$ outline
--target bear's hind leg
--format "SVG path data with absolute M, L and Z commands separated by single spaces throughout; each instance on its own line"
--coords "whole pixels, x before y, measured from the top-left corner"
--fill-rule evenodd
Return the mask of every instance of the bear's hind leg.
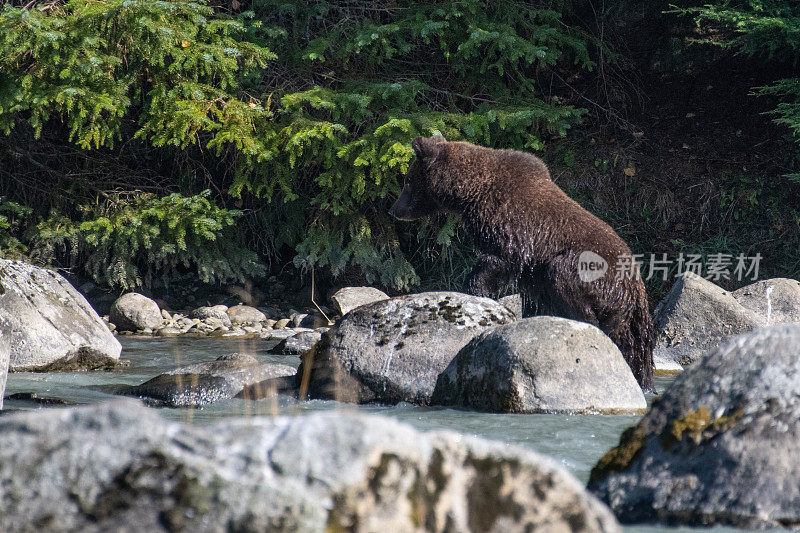
M 543 304 L 543 313 L 584 322 L 600 327 L 600 319 L 597 313 L 595 288 L 580 280 L 577 274 L 577 260 L 567 254 L 556 257 L 549 261 L 544 270 L 544 278 L 541 284 L 542 288 L 541 297 Z
M 640 325 L 637 320 L 637 314 L 635 311 L 626 315 L 614 315 L 601 322 L 600 328 L 617 345 L 629 366 L 637 381 L 644 392 L 655 392 L 652 376 L 653 365 L 652 358 L 652 348 L 649 344 L 649 338 L 640 339 L 638 335 Z

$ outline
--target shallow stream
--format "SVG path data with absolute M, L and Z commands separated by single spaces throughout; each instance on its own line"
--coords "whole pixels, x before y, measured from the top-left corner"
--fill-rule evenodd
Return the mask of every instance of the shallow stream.
M 236 416 L 270 416 L 280 414 L 298 414 L 321 410 L 359 411 L 390 416 L 408 423 L 420 430 L 446 429 L 527 447 L 553 458 L 584 482 L 588 480 L 590 470 L 603 453 L 617 444 L 621 432 L 639 419 L 635 416 L 587 415 L 549 415 L 489 414 L 441 408 L 425 408 L 404 404 L 393 406 L 359 406 L 331 401 L 300 401 L 283 396 L 270 399 L 254 401 L 232 399 L 193 409 L 160 409 L 160 414 L 167 418 L 201 424 Z M 122 337 L 123 350 L 122 359 L 130 359 L 131 365 L 119 372 L 70 373 L 56 374 L 17 373 L 9 375 L 5 396 L 17 393 L 36 393 L 39 397 L 63 400 L 70 404 L 86 404 L 108 400 L 114 397 L 102 389 L 108 385 L 137 385 L 163 372 L 194 363 L 212 361 L 225 353 L 242 352 L 254 354 L 262 361 L 298 365 L 299 357 L 269 354 L 269 349 L 277 343 L 259 339 L 159 338 Z M 699 529 L 650 526 L 625 527 L 630 533 L 707 531 L 718 533 L 741 530 L 727 528 Z M 28 400 L 5 399 L 5 410 L 49 408 Z M 673 378 L 656 378 L 656 386 L 660 394 Z

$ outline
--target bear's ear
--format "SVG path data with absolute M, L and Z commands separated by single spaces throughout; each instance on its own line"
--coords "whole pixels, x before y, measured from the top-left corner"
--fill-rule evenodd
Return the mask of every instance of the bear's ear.
M 435 135 L 427 138 L 423 137 L 416 137 L 412 142 L 412 147 L 418 158 L 426 160 L 430 164 L 435 160 L 442 148 L 441 143 L 447 142 L 442 135 Z

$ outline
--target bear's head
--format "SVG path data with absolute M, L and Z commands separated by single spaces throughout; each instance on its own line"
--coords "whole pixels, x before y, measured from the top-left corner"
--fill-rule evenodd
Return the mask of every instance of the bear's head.
M 389 210 L 390 215 L 402 221 L 413 221 L 436 212 L 439 208 L 429 187 L 428 174 L 440 153 L 446 140 L 442 135 L 436 135 L 427 138 L 417 137 L 412 142 L 412 147 L 416 155 L 416 159 L 408 171 L 403 189 L 399 197 Z

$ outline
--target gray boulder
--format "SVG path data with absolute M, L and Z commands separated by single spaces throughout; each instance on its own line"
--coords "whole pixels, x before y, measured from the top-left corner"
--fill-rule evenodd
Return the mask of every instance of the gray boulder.
M 312 329 L 322 324 L 322 319 L 321 314 L 319 317 L 315 314 L 297 312 L 291 314 L 288 327 L 295 328 L 307 328 Z
M 228 307 L 224 305 L 217 305 L 213 306 L 202 306 L 191 311 L 190 316 L 203 321 L 210 319 L 216 319 L 223 325 L 227 327 L 231 327 L 231 319 L 227 313 Z
M 518 293 L 502 297 L 498 301 L 512 311 L 517 318 L 522 318 L 523 312 L 523 307 L 521 295 Z
M 274 329 L 281 329 L 285 328 L 290 326 L 289 325 L 290 319 L 286 318 L 281 318 L 274 323 L 273 326 Z
M 302 331 L 294 335 L 283 340 L 274 348 L 274 352 L 286 355 L 299 355 L 314 347 L 321 339 L 322 333 L 329 328 L 321 328 L 317 330 Z
M 372 287 L 345 287 L 340 289 L 330 297 L 336 310 L 342 315 L 344 315 L 355 308 L 375 302 L 389 299 L 389 296 L 382 291 Z
M 109 312 L 109 321 L 117 326 L 119 330 L 124 330 L 135 331 L 147 329 L 156 329 L 161 326 L 164 320 L 159 307 L 157 303 L 151 299 L 139 293 L 128 293 L 121 296 L 113 303 Z
M 0 327 L 0 409 L 3 409 L 3 400 L 5 388 L 6 385 L 10 358 L 10 346 L 8 341 L 4 336 L 2 329 Z M 2 324 L 2 318 L 0 318 L 0 324 Z
M 67 281 L 54 271 L 34 266 L 24 262 L 0 259 L 0 334 L 10 345 L 10 371 L 20 371 L 48 365 L 62 359 L 76 359 L 79 352 L 90 351 L 97 356 L 112 361 L 118 360 L 121 352 L 121 346 L 105 324 L 81 294 Z
M 166 326 L 159 329 L 155 331 L 155 336 L 168 337 L 172 337 L 180 335 L 183 331 L 177 327 Z
M 800 322 L 800 281 L 784 278 L 775 278 L 757 282 L 734 291 L 732 295 L 742 306 L 753 312 L 764 319 L 762 325 L 770 325 Z
M 227 309 L 227 314 L 232 324 L 240 324 L 259 323 L 263 322 L 267 319 L 266 315 L 254 307 L 246 305 L 237 305 Z
M 408 295 L 372 303 L 354 309 L 341 318 L 312 350 L 305 353 L 298 375 L 302 382 L 301 393 L 307 388 L 311 397 L 361 403 L 376 402 L 393 404 L 403 401 L 421 405 L 429 404 L 437 378 L 463 346 L 484 329 L 512 322 L 514 315 L 495 300 L 450 292 L 430 292 Z
M 592 472 L 589 488 L 609 504 L 622 521 L 701 525 L 723 524 L 746 528 L 787 527 L 800 523 L 800 352 L 800 324 L 774 326 L 734 338 L 685 370 L 639 423 L 623 433 L 619 445 L 602 457 Z
M 697 275 L 687 272 L 680 276 L 668 294 L 658 305 L 654 313 L 654 323 L 656 331 L 656 358 L 671 359 L 685 366 L 690 364 L 707 352 L 732 336 L 752 331 L 764 325 L 763 319 L 740 304 L 731 293 Z
M 139 397 L 151 405 L 177 407 L 191 407 L 204 405 L 236 396 L 246 386 L 271 378 L 295 375 L 296 369 L 292 366 L 270 363 L 260 363 L 253 355 L 236 353 L 221 356 L 216 361 L 186 366 L 157 376 L 138 386 L 126 386 L 115 389 L 116 394 Z
M 674 359 L 672 355 L 662 349 L 654 350 L 653 358 L 654 368 L 653 376 L 667 376 L 679 373 L 683 370 L 683 366 Z
M 204 329 L 212 331 L 217 330 L 228 331 L 231 325 L 229 318 L 228 320 L 217 318 L 213 316 L 210 316 L 202 320 L 202 323 L 197 326 L 201 329 Z
M 531 451 L 448 432 L 421 433 L 390 418 L 331 412 L 292 417 L 233 419 L 206 427 L 165 420 L 132 400 L 92 406 L 13 415 L 0 418 L 0 499 L 3 503 L 0 531 L 118 531 L 140 532 L 193 531 L 535 531 L 620 532 L 619 526 L 607 508 L 588 493 L 576 479 L 552 461 Z
M 537 316 L 484 331 L 462 348 L 446 369 L 438 376 L 432 404 L 467 407 L 485 411 L 523 413 L 619 413 L 644 412 L 647 407 L 645 398 L 630 369 L 616 345 L 599 329 L 589 324 L 553 316 Z

